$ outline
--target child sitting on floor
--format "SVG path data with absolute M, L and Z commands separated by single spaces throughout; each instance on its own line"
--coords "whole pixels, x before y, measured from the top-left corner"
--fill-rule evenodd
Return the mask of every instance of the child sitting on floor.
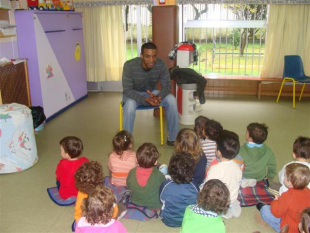
M 157 164 L 157 160 L 159 157 L 159 153 L 155 145 L 151 143 L 145 143 L 139 147 L 136 154 L 137 160 L 139 167 L 133 168 L 129 173 L 127 179 L 127 189 L 131 191 L 131 202 L 137 205 L 141 206 L 145 206 L 151 210 L 160 208 L 162 204 L 160 203 L 159 196 L 159 189 L 162 183 L 165 179 L 165 176 L 155 167 Z
M 286 166 L 292 163 L 298 163 L 303 164 L 309 167 L 310 169 L 310 162 L 309 164 L 310 158 L 310 138 L 299 136 L 295 141 L 293 147 L 293 157 L 295 161 L 289 163 L 285 165 L 282 169 L 278 174 L 279 176 L 279 180 L 282 186 L 280 187 L 279 194 L 280 195 L 288 190 L 284 184 L 285 170 Z M 310 184 L 309 182 L 308 188 L 310 188 Z
M 229 199 L 230 194 L 228 189 L 224 183 L 217 179 L 213 179 L 206 182 L 199 194 L 197 202 L 198 204 L 188 206 L 185 212 L 182 225 L 181 233 L 203 232 L 206 233 L 225 233 L 225 225 L 221 215 L 226 213 L 229 207 L 230 200 Z
M 194 130 L 200 139 L 201 141 L 205 139 L 205 135 L 204 132 L 206 123 L 209 119 L 206 117 L 202 116 L 198 116 L 195 120 Z
M 222 125 L 218 122 L 214 120 L 211 120 L 207 121 L 205 126 L 204 131 L 205 140 L 202 141 L 202 148 L 205 155 L 207 159 L 207 165 L 206 169 L 208 169 L 210 166 L 213 160 L 216 159 L 216 141 L 219 135 L 223 130 L 223 129 Z
M 79 157 L 82 153 L 83 149 L 83 145 L 82 140 L 78 138 L 73 136 L 69 136 L 64 138 L 60 142 L 60 146 L 61 154 L 62 158 L 58 164 L 56 170 L 56 181 L 59 192 L 60 198 L 66 199 L 72 196 L 77 196 L 78 191 L 75 186 L 74 174 L 80 166 L 84 163 L 90 161 L 84 157 Z
M 160 195 L 160 200 L 163 205 L 161 209 L 160 216 L 164 224 L 170 227 L 181 227 L 185 210 L 188 205 L 195 204 L 197 197 L 198 193 L 198 189 L 192 181 L 193 176 L 195 167 L 195 161 L 189 153 L 179 152 L 171 157 L 168 169 L 169 174 L 172 180 L 165 180 L 162 184 L 159 191 Z
M 278 233 L 283 226 L 288 225 L 290 233 L 299 233 L 298 226 L 301 216 L 301 212 L 306 208 L 310 206 L 310 189 L 307 187 L 310 181 L 310 172 L 309 168 L 305 165 L 297 163 L 293 163 L 286 166 L 285 171 L 285 178 L 284 183 L 288 190 L 287 192 L 283 193 L 280 197 L 276 196 L 275 200 L 269 205 L 265 205 L 262 203 L 257 203 L 257 209 L 259 209 L 262 219 L 272 227 L 273 227 Z
M 108 167 L 111 174 L 111 183 L 116 186 L 126 186 L 126 181 L 129 171 L 133 168 L 137 166 L 136 159 L 136 153 L 131 150 L 133 145 L 133 139 L 131 134 L 124 130 L 116 134 L 112 141 L 113 145 L 113 152 L 109 156 Z
M 240 148 L 239 139 L 238 135 L 231 131 L 223 130 L 219 136 L 217 143 L 217 157 L 221 161 L 217 164 L 211 166 L 207 175 L 206 180 L 207 181 L 214 179 L 218 179 L 227 185 L 230 195 L 230 206 L 227 213 L 224 217 L 229 219 L 233 217 L 239 217 L 241 213 L 241 209 L 239 201 L 237 200 L 240 183 L 242 175 L 241 167 L 235 162 L 233 160 L 238 153 Z M 202 190 L 203 184 L 200 187 Z
M 276 174 L 276 161 L 273 153 L 271 149 L 267 146 L 264 143 L 267 138 L 268 132 L 268 127 L 264 124 L 252 123 L 247 126 L 246 137 L 246 143 L 242 146 L 241 146 L 239 154 L 241 155 L 244 160 L 245 168 L 243 172 L 243 178 L 241 184 L 241 188 L 249 187 L 253 187 L 256 185 L 256 181 L 262 181 L 266 176 L 266 169 L 268 169 L 267 174 L 267 178 L 273 178 Z
M 114 233 L 127 233 L 127 231 L 120 221 L 112 219 L 113 207 L 115 200 L 113 192 L 102 184 L 97 186 L 95 189 L 87 198 L 83 200 L 82 211 L 83 209 L 83 217 L 79 219 L 76 225 L 75 232 L 78 233 L 109 233 L 113 232 Z
M 75 212 L 74 216 L 76 223 L 82 216 L 82 204 L 83 200 L 89 196 L 95 189 L 98 185 L 100 185 L 104 183 L 104 175 L 102 165 L 95 161 L 91 161 L 85 163 L 79 168 L 75 174 L 75 181 L 76 181 L 75 185 L 79 191 L 78 192 L 77 199 L 75 205 Z M 113 218 L 119 218 L 119 216 L 123 216 L 126 212 L 126 208 L 123 204 L 119 203 L 118 205 L 114 204 L 114 211 L 112 217 Z
M 301 219 L 299 225 L 298 225 L 300 233 L 310 233 L 310 208 L 305 208 L 307 209 L 304 209 L 301 215 Z
M 207 160 L 203 153 L 201 146 L 200 140 L 198 136 L 192 129 L 185 128 L 180 130 L 176 138 L 175 145 L 175 150 L 178 154 L 178 152 L 183 152 L 191 154 L 191 155 L 194 159 L 196 164 L 194 173 L 193 178 L 193 182 L 198 186 L 203 182 L 205 174 L 205 170 L 207 162 Z

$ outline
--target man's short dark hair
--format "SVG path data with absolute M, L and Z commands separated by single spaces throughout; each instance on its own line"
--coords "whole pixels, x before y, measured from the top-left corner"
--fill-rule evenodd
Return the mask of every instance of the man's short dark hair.
M 140 167 L 146 168 L 150 168 L 154 166 L 156 162 L 160 155 L 155 145 L 151 143 L 145 143 L 139 147 L 136 154 L 137 157 L 137 161 Z
M 230 201 L 230 194 L 228 189 L 225 184 L 221 181 L 217 179 L 213 179 L 206 182 L 203 188 L 199 193 L 198 199 L 197 200 L 198 206 L 205 210 L 206 211 L 210 211 L 214 212 L 218 214 L 225 214 L 227 211 L 229 207 Z
M 217 145 L 217 149 L 221 152 L 223 158 L 229 159 L 230 160 L 236 157 L 239 151 L 240 147 L 239 138 L 237 134 L 231 131 L 225 130 L 223 130 L 220 134 L 217 141 L 216 140 Z
M 148 43 L 144 43 L 141 48 L 141 54 L 143 54 L 144 49 L 156 49 L 157 51 L 157 47 L 154 43 L 150 42 L 146 42 Z
M 249 135 L 253 140 L 254 143 L 258 144 L 262 144 L 267 139 L 268 133 L 268 128 L 265 124 L 253 123 L 252 123 L 247 126 L 247 130 L 249 134 Z
M 74 136 L 69 136 L 64 138 L 60 141 L 60 146 L 63 148 L 64 152 L 69 154 L 70 158 L 74 158 L 79 157 L 83 150 L 83 145 L 82 140 Z
M 210 120 L 206 122 L 206 125 L 204 130 L 206 135 L 210 140 L 215 141 L 216 141 L 219 135 L 223 130 L 223 129 L 222 125 L 218 122 L 214 120 Z
M 310 138 L 301 136 L 299 136 L 295 141 L 293 147 L 293 151 L 297 158 L 303 158 L 307 160 L 310 159 Z
M 189 183 L 192 179 L 194 173 L 195 167 L 195 161 L 191 154 L 183 152 L 179 152 L 179 153 L 174 154 L 171 158 L 169 163 L 168 172 L 174 182 L 178 184 L 185 184 Z

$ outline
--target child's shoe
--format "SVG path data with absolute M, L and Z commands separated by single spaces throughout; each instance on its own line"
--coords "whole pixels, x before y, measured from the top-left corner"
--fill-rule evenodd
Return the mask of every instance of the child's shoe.
M 127 206 L 131 199 L 131 192 L 130 190 L 126 190 L 123 194 L 121 198 L 118 203 L 125 204 L 123 205 Z
M 257 183 L 255 179 L 242 179 L 241 181 L 241 185 L 239 185 L 243 188 L 250 187 L 255 187 L 256 183 Z
M 256 208 L 260 211 L 261 209 L 265 204 L 260 202 L 256 204 Z
M 168 166 L 165 164 L 161 164 L 158 169 L 159 169 L 159 171 L 165 175 L 169 174 L 168 173 Z

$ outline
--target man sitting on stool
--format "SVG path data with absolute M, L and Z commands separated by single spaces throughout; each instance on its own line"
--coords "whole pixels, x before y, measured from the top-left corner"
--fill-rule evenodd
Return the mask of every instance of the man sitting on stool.
M 131 133 L 132 133 L 134 125 L 136 109 L 141 105 L 148 106 L 146 105 L 156 106 L 160 105 L 165 108 L 167 121 L 168 135 L 167 144 L 173 147 L 176 136 L 179 132 L 179 128 L 177 106 L 176 100 L 174 96 L 170 94 L 171 86 L 169 73 L 166 65 L 164 61 L 157 57 L 157 48 L 155 44 L 149 42 L 142 45 L 140 57 L 135 58 L 125 62 L 123 69 L 122 83 L 123 85 L 123 100 L 124 104 L 123 111 L 123 129 Z M 160 91 L 156 89 L 156 85 L 159 79 L 162 87 Z

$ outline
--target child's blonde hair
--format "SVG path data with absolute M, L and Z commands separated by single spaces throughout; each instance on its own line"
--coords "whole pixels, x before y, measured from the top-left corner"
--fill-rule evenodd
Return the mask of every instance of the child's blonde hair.
M 298 163 L 292 163 L 288 165 L 287 165 L 285 169 L 285 174 L 287 181 L 290 181 L 293 186 L 294 189 L 299 189 L 299 190 L 303 189 L 308 186 L 308 185 L 310 181 L 310 171 L 308 166 Z
M 113 212 L 113 205 L 115 201 L 115 198 L 113 193 L 111 189 L 106 187 L 102 184 L 98 185 L 95 189 L 88 197 L 83 200 L 82 211 L 83 211 L 83 215 L 86 219 L 86 221 L 92 225 L 98 224 L 103 223 L 101 224 L 106 224 L 111 221 Z
M 202 150 L 200 140 L 198 136 L 192 129 L 184 128 L 185 129 L 181 129 L 178 134 L 175 141 L 175 149 L 177 153 L 180 152 L 186 152 L 191 154 L 197 164 L 202 154 Z

